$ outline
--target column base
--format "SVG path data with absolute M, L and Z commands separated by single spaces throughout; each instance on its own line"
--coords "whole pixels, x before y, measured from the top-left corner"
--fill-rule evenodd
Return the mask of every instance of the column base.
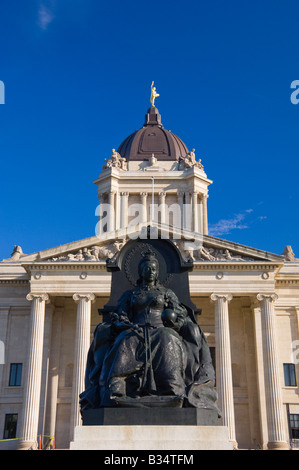
M 233 440 L 229 440 L 229 441 L 232 445 L 233 446 L 233 450 L 238 450 L 238 445 L 237 441 Z
M 268 450 L 290 450 L 290 447 L 288 443 L 284 441 L 275 441 L 273 442 L 268 442 L 267 446 L 268 448 Z
M 38 443 L 35 441 L 29 441 L 21 440 L 18 442 L 17 449 L 18 450 L 37 450 L 38 448 Z

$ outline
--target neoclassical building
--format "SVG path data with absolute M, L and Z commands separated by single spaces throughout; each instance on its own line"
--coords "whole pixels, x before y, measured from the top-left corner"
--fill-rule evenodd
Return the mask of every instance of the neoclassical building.
M 89 238 L 25 255 L 19 246 L 15 247 L 10 258 L 2 260 L 0 266 L 0 448 L 28 448 L 36 443 L 40 434 L 45 442 L 49 436 L 55 436 L 56 448 L 68 448 L 73 437 L 74 427 L 81 424 L 78 397 L 83 388 L 87 353 L 96 325 L 103 320 L 98 312 L 110 300 L 111 274 L 106 268 L 106 258 L 113 259 L 129 240 L 150 236 L 168 238 L 178 247 L 183 258 L 194 264 L 189 276 L 191 299 L 198 309 L 197 321 L 206 335 L 215 362 L 216 384 L 222 416 L 221 423 L 228 427 L 230 440 L 240 449 L 287 449 L 299 439 L 299 396 L 297 382 L 299 375 L 299 264 L 289 246 L 279 255 L 218 238 L 209 235 L 207 203 L 209 187 L 212 183 L 205 173 L 203 165 L 178 137 L 163 127 L 158 109 L 152 104 L 145 116 L 144 125 L 125 139 L 107 160 L 95 182 L 99 198 L 97 233 Z

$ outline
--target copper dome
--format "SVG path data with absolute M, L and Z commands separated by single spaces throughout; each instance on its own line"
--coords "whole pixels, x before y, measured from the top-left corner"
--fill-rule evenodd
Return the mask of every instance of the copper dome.
M 120 155 L 130 161 L 137 160 L 142 160 L 150 158 L 153 154 L 159 160 L 177 160 L 181 157 L 184 158 L 188 152 L 188 149 L 181 139 L 170 131 L 163 128 L 161 121 L 161 117 L 156 107 L 153 106 L 149 108 L 145 117 L 145 123 L 143 127 L 130 135 L 122 142 L 117 151 Z

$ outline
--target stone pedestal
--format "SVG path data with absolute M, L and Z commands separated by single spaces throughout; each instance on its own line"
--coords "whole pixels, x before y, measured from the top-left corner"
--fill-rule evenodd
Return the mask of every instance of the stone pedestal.
M 93 410 L 86 410 L 82 415 L 83 425 L 75 428 L 74 438 L 70 445 L 70 450 L 180 450 L 233 450 L 233 446 L 229 439 L 228 427 L 222 426 L 217 426 L 218 418 L 218 413 L 214 410 L 190 408 L 132 408 L 119 407 Z
M 163 425 L 174 426 L 180 425 L 181 426 L 218 426 L 218 411 L 210 409 L 188 408 L 170 408 L 166 407 L 158 408 L 143 407 L 143 408 L 112 407 L 110 408 L 89 409 L 82 412 L 82 422 L 83 426 L 113 425 L 117 426 L 146 425 L 159 426 Z
M 78 426 L 75 428 L 74 439 L 70 444 L 70 450 L 131 450 L 129 451 L 139 450 L 233 450 L 233 446 L 229 439 L 227 427 L 221 426 L 180 426 L 182 425 L 169 426 L 165 425 L 155 426 L 148 425 L 124 426 L 106 425 L 108 426 Z

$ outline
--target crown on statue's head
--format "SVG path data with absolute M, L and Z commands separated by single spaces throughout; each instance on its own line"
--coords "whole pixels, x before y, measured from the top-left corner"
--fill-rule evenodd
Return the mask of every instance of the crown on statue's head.
M 141 262 L 150 261 L 154 261 L 158 262 L 157 256 L 156 255 L 154 251 L 149 247 L 145 251 L 141 252 L 141 256 L 142 256 Z

